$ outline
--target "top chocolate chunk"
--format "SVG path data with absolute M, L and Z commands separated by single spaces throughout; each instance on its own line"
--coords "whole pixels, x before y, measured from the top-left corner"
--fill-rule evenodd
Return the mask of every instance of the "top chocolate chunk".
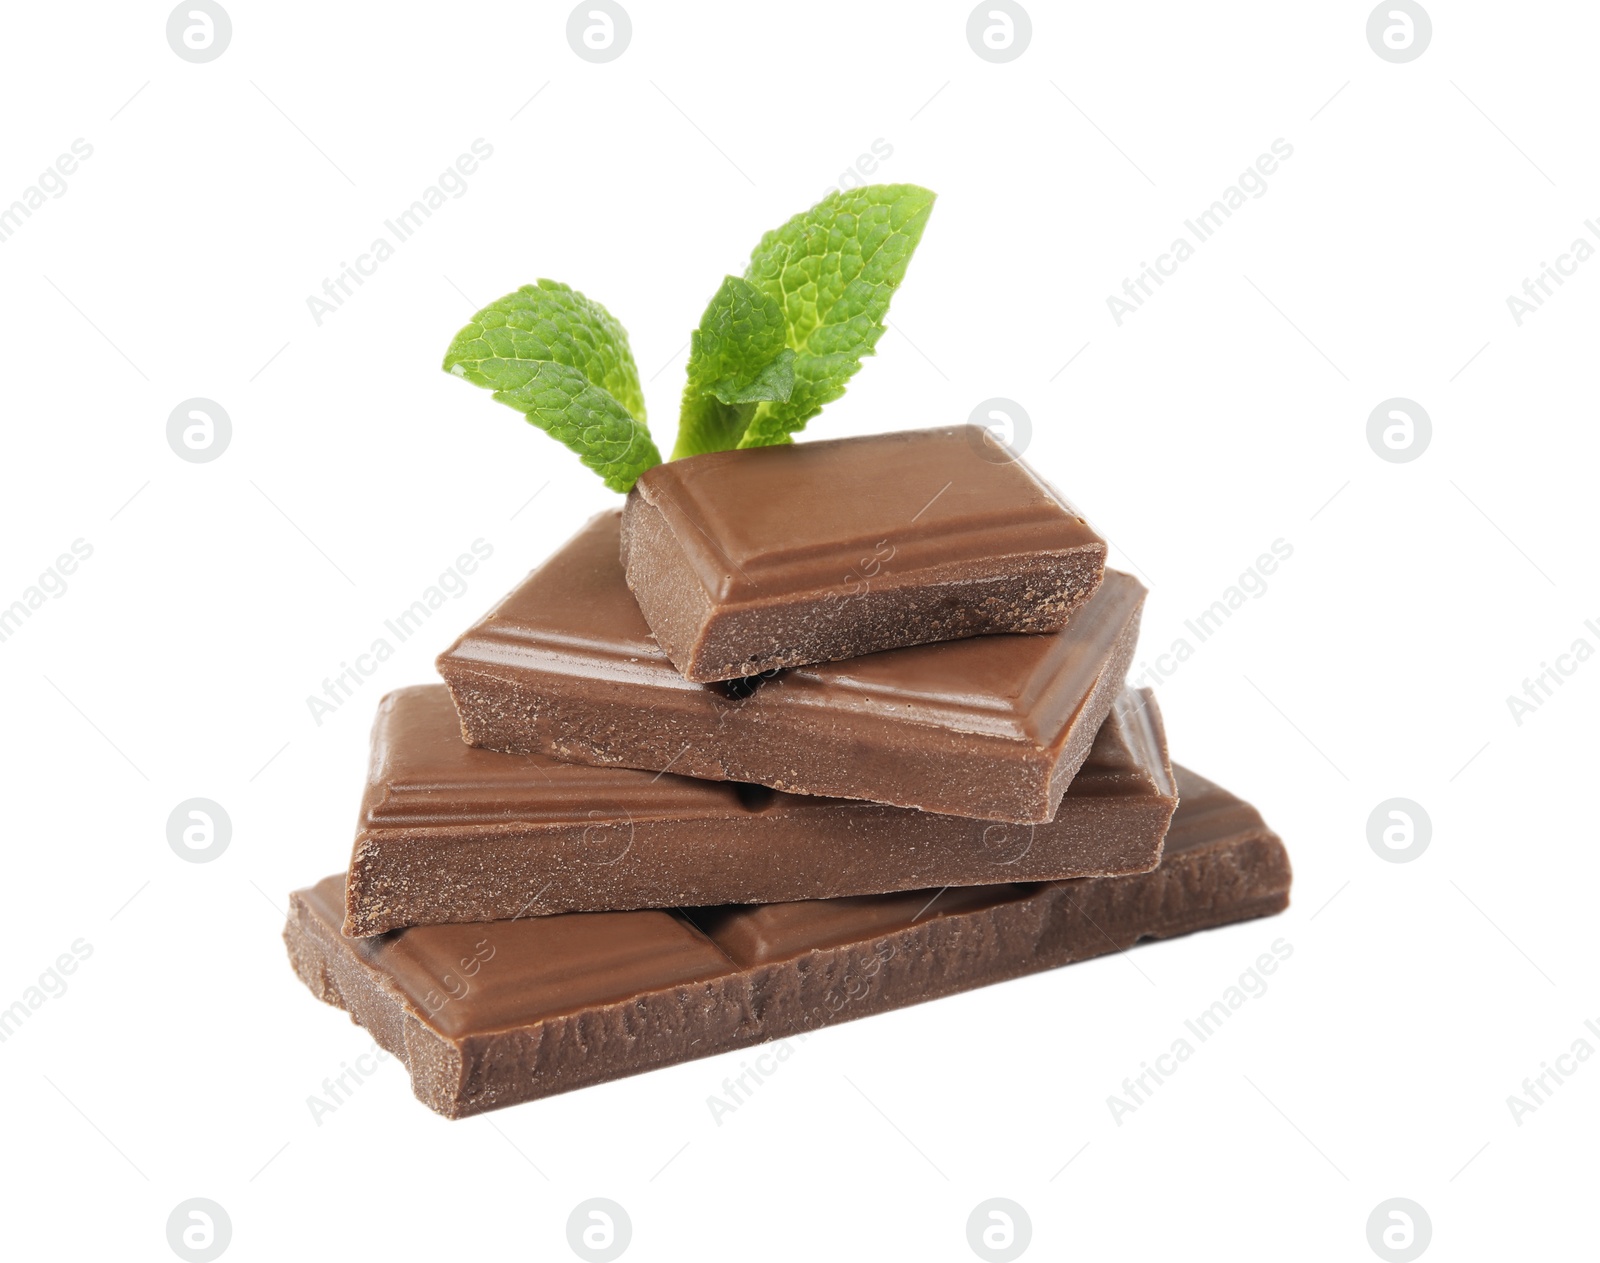
M 994 633 L 1058 631 L 1101 582 L 1107 546 L 1066 501 L 982 427 L 968 425 L 700 455 L 655 466 L 640 477 L 624 507 L 621 547 L 627 582 L 661 648 L 689 681 L 710 682 L 747 677 L 778 668 L 842 660 L 888 649 Z

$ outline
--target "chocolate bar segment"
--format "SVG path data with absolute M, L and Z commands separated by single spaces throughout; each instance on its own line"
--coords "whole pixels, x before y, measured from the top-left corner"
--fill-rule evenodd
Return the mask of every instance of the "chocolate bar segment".
M 848 659 L 883 650 L 994 633 L 1037 633 L 1058 631 L 1101 582 L 1107 545 L 1060 496 L 981 426 L 962 426 L 703 454 L 659 465 L 640 476 L 623 509 L 621 547 L 627 582 L 661 648 L 685 677 L 698 683 L 747 677 L 773 669 Z
M 1160 866 L 1147 874 L 1039 884 L 1014 884 L 688 912 L 644 911 L 570 914 L 468 925 L 423 926 L 362 940 L 343 936 L 344 878 L 336 875 L 292 896 L 285 938 L 293 968 L 316 996 L 345 1010 L 409 1067 L 416 1096 L 443 1115 L 459 1117 L 779 1038 L 1130 947 L 1141 938 L 1162 938 L 1278 912 L 1287 906 L 1291 875 L 1283 845 L 1248 804 L 1180 767 L 1176 775 L 1181 798 Z
M 1038 635 L 997 635 L 891 650 L 843 662 L 796 668 L 732 685 L 687 682 L 657 646 L 623 577 L 618 551 L 618 513 L 601 513 L 437 660 L 453 695 L 467 742 L 504 753 L 545 753 L 567 762 L 674 772 L 702 779 L 749 782 L 795 793 L 866 800 L 991 821 L 1048 822 L 1117 696 L 1134 649 L 1145 591 L 1132 577 L 1111 570 L 1063 631 Z
M 500 920 L 564 912 L 806 900 L 900 890 L 1144 872 L 1155 867 L 1177 798 L 1160 717 L 1150 692 L 1122 692 L 1051 823 L 1006 824 L 635 770 L 564 764 L 546 755 L 508 755 L 467 746 L 444 685 L 404 688 L 384 698 L 375 722 L 369 776 L 347 882 L 344 933 L 362 936 L 413 925 Z

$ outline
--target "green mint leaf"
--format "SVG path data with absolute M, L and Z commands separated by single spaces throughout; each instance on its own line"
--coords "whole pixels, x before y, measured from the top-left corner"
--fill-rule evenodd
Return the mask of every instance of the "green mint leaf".
M 839 397 L 883 333 L 888 306 L 922 234 L 936 195 L 915 185 L 873 185 L 835 193 L 762 238 L 753 255 L 744 279 L 781 308 L 787 327 L 787 345 L 795 352 L 793 388 L 787 399 L 762 401 L 744 428 L 740 448 L 785 443 L 829 402 Z
M 525 286 L 482 309 L 454 338 L 443 361 L 444 370 L 494 392 L 495 399 L 525 414 L 527 420 L 568 446 L 615 491 L 627 492 L 642 471 L 661 461 L 646 426 L 643 395 L 625 330 L 604 307 L 567 286 L 542 279 L 535 285 Z
M 751 395 L 750 390 L 787 347 L 787 328 L 783 312 L 777 302 L 739 277 L 727 276 L 707 307 L 698 328 L 692 333 L 688 375 L 691 384 L 729 404 L 778 397 L 768 394 Z
M 712 396 L 700 393 L 691 385 L 685 388 L 680 410 L 679 428 L 671 459 L 736 448 L 756 410 L 757 403 L 725 404 Z
M 795 380 L 794 366 L 796 358 L 795 351 L 785 347 L 769 362 L 758 369 L 752 377 L 730 376 L 722 379 L 709 388 L 708 393 L 725 404 L 738 404 L 788 400 L 792 392 Z
M 552 361 L 533 363 L 531 377 L 515 390 L 496 392 L 494 398 L 524 413 L 528 420 L 577 453 L 582 463 L 600 475 L 608 488 L 625 494 L 646 469 L 661 463 L 661 457 L 647 431 L 612 394 L 590 382 L 580 370 Z
M 739 277 L 727 276 L 708 305 L 693 335 L 674 457 L 736 447 L 758 402 L 788 399 L 793 388 L 795 352 L 787 346 L 787 325 L 779 304 Z

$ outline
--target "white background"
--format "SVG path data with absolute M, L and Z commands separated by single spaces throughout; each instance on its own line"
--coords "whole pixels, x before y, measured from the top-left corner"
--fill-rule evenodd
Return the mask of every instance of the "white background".
M 6 1251 L 16 1257 L 166 1259 L 168 1212 L 191 1196 L 221 1203 L 234 1226 L 227 1258 L 567 1257 L 567 1214 L 591 1195 L 621 1202 L 634 1224 L 629 1258 L 968 1258 L 966 1216 L 994 1195 L 1027 1209 L 1035 1258 L 1368 1259 L 1368 1213 L 1392 1196 L 1426 1208 L 1437 1259 L 1591 1254 L 1598 1057 L 1517 1125 L 1506 1099 L 1600 1021 L 1594 949 L 1593 660 L 1519 725 L 1505 701 L 1581 636 L 1596 648 L 1593 350 L 1600 262 L 1588 262 L 1519 328 L 1505 300 L 1598 216 L 1594 5 L 1433 4 L 1433 43 L 1417 61 L 1391 65 L 1367 46 L 1367 4 L 1032 5 L 1032 45 L 1008 65 L 973 54 L 965 4 L 632 4 L 632 45 L 612 64 L 585 63 L 566 44 L 566 4 L 355 7 L 233 1 L 230 48 L 198 66 L 168 48 L 164 5 L 8 6 L 0 62 L 0 206 L 82 137 L 94 154 L 0 249 L 6 455 L 0 470 L 0 605 L 10 604 L 80 537 L 94 554 L 0 649 L 8 819 L 1 1007 L 80 938 L 93 954 L 4 1044 Z M 1028 459 L 1080 503 L 1151 587 L 1140 660 L 1148 663 L 1279 538 L 1293 558 L 1158 688 L 1176 757 L 1256 802 L 1289 844 L 1297 881 L 1289 913 L 817 1033 L 720 1127 L 705 1102 L 750 1054 L 733 1054 L 458 1123 L 432 1116 L 392 1060 L 318 1125 L 306 1100 L 370 1041 L 294 979 L 279 939 L 287 893 L 345 864 L 373 708 L 384 690 L 433 678 L 432 656 L 612 496 L 563 449 L 437 366 L 473 306 L 546 275 L 604 302 L 629 328 L 662 450 L 670 446 L 688 332 L 724 272 L 739 272 L 759 234 L 815 200 L 879 139 L 893 150 L 874 178 L 925 184 L 941 195 L 877 356 L 807 438 L 958 422 L 991 395 L 1021 402 L 1035 425 Z M 1294 156 L 1139 312 L 1117 326 L 1105 301 L 1281 136 Z M 495 551 L 467 588 L 319 727 L 305 703 L 478 538 Z M 1257 997 L 1120 1126 L 1106 1102 L 1280 936 L 1294 953 Z M 305 302 L 480 136 L 494 157 L 336 313 L 316 324 Z M 234 437 L 215 463 L 186 464 L 166 444 L 168 412 L 198 395 L 228 410 Z M 196 795 L 225 806 L 234 836 L 216 862 L 186 864 L 166 844 L 167 815 Z M 1433 442 L 1413 463 L 1380 461 L 1365 439 L 1369 411 L 1398 395 L 1428 410 Z M 1433 843 L 1415 862 L 1384 863 L 1367 844 L 1368 813 L 1394 795 L 1425 807 Z

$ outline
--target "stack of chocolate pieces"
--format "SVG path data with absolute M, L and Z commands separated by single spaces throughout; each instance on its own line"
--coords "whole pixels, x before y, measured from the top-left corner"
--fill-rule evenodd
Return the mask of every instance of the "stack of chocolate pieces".
M 417 1097 L 444 1115 L 462 1116 L 776 1038 L 1212 926 L 1282 911 L 1291 877 L 1283 845 L 1248 803 L 1171 762 L 1152 693 L 1124 687 L 1146 591 L 1133 577 L 1104 568 L 1105 544 L 1062 497 L 980 427 L 961 427 L 694 456 L 648 470 L 620 510 L 598 515 L 438 659 L 445 684 L 403 688 L 382 700 L 350 869 L 294 894 L 285 935 L 294 969 L 319 998 L 343 1008 L 409 1067 Z

